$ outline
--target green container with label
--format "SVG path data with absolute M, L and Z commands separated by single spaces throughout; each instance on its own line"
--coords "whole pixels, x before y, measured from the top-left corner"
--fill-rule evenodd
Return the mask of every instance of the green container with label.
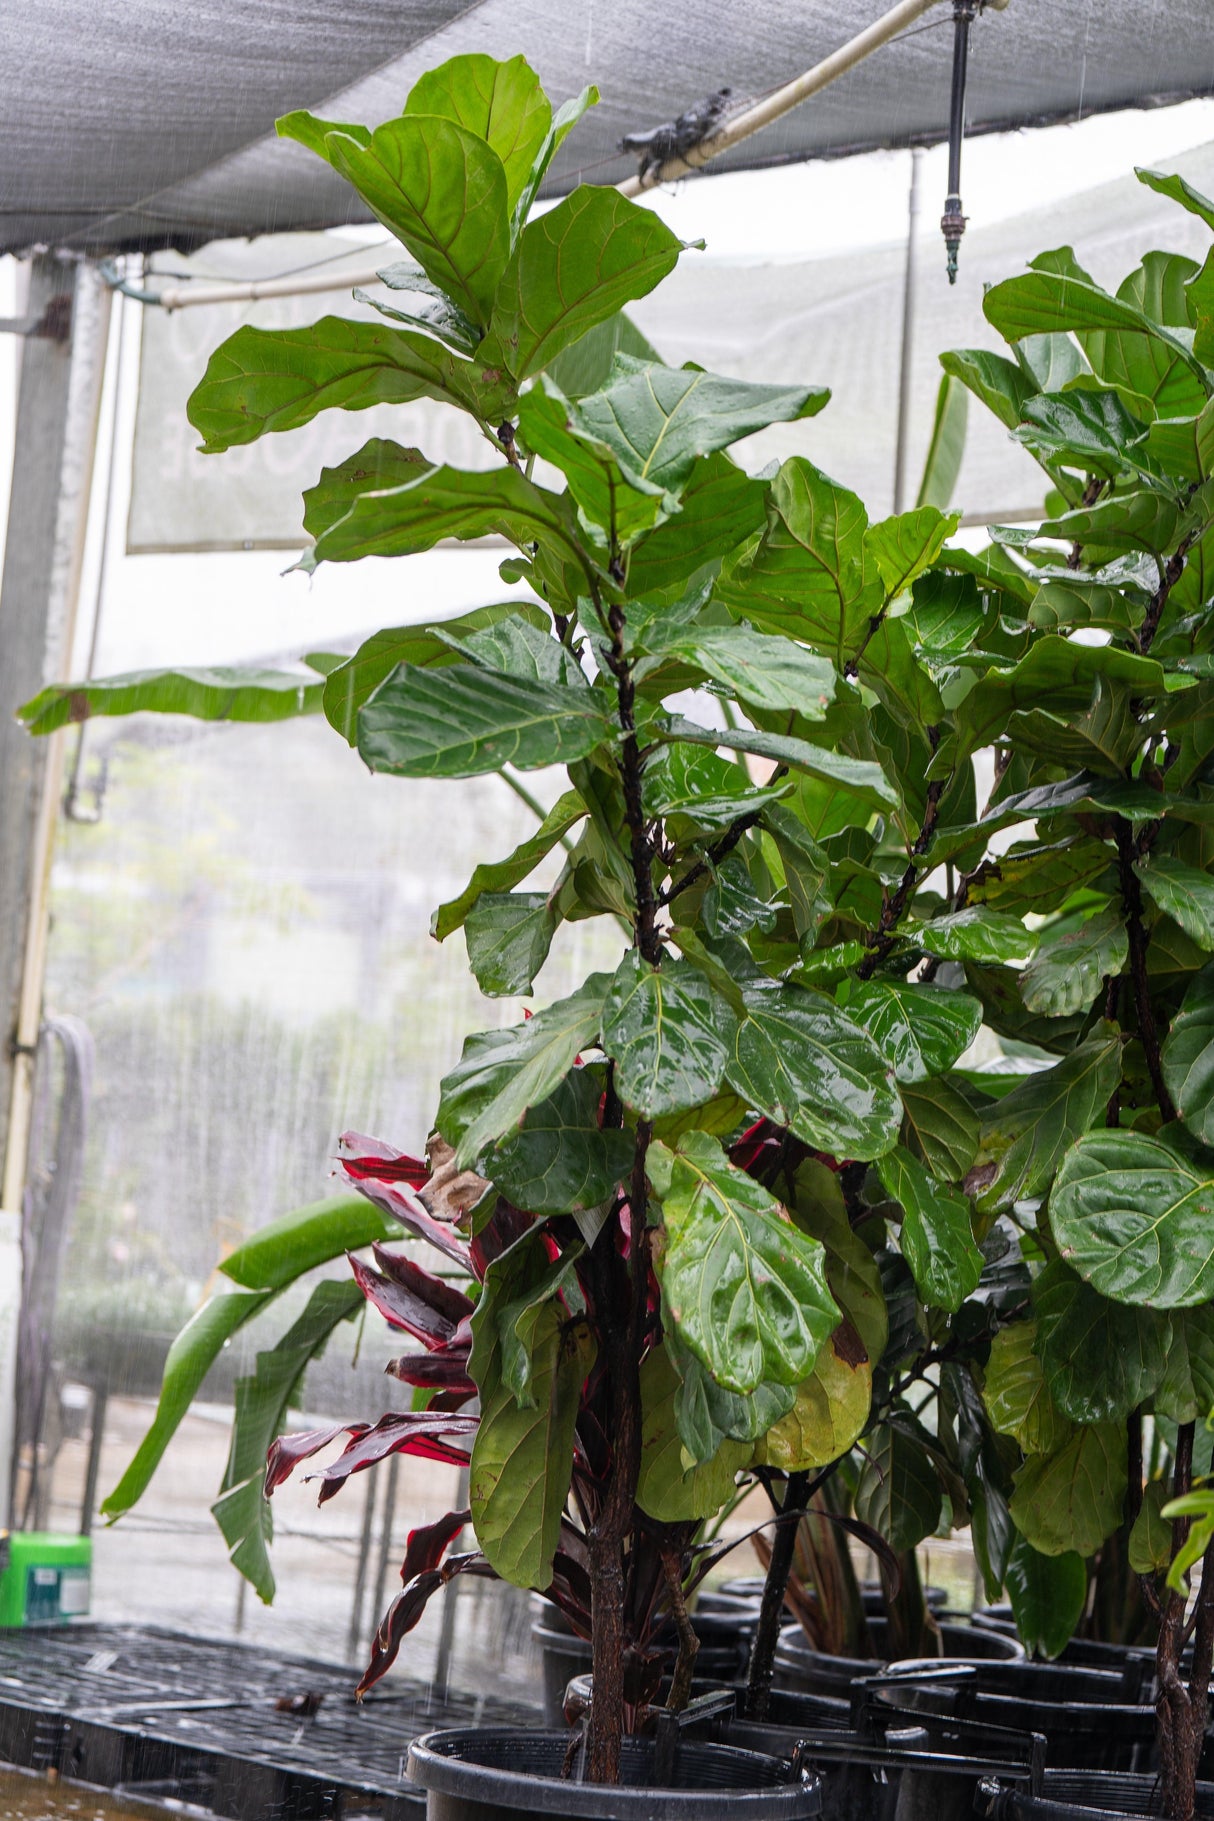
M 0 1628 L 62 1623 L 89 1613 L 92 1547 L 90 1538 L 39 1532 L 0 1532 Z

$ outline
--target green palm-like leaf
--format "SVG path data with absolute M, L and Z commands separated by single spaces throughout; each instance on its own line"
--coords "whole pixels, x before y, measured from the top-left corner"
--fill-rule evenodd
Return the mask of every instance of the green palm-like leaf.
M 275 722 L 319 711 L 325 682 L 289 673 L 233 667 L 200 667 L 144 671 L 67 685 L 52 685 L 21 706 L 17 715 L 32 735 L 43 735 L 96 716 L 122 716 L 142 712 L 186 715 L 208 721 Z

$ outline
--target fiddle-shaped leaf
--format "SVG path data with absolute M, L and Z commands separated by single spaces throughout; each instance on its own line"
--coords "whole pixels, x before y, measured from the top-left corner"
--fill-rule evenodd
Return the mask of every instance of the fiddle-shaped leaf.
M 1128 1307 L 1098 1293 L 1058 1259 L 1050 1261 L 1033 1283 L 1033 1302 L 1037 1318 L 1037 1349 L 1053 1400 L 1065 1416 L 1082 1423 L 1123 1420 L 1150 1397 L 1161 1382 L 1171 1347 L 1172 1329 L 1168 1316 L 1152 1310 Z
M 983 1259 L 974 1241 L 972 1213 L 967 1197 L 938 1183 L 919 1160 L 899 1144 L 878 1161 L 878 1172 L 885 1189 L 904 1209 L 899 1242 L 926 1305 L 955 1312 L 976 1288 L 983 1269 Z
M 1188 865 L 1169 854 L 1156 854 L 1140 873 L 1143 889 L 1160 910 L 1171 917 L 1200 948 L 1207 951 L 1214 949 L 1214 879 L 1206 872 Z
M 738 439 L 774 423 L 791 421 L 814 415 L 828 402 L 829 392 L 821 387 L 764 385 L 719 377 L 696 368 L 674 368 L 617 354 L 609 381 L 602 391 L 576 402 L 570 418 L 576 432 L 612 454 L 626 480 L 638 490 L 678 496 L 691 477 L 697 459 L 723 449 Z
M 1071 1639 L 1084 1612 L 1088 1591 L 1088 1567 L 1082 1556 L 1074 1551 L 1044 1556 L 1022 1537 L 1018 1537 L 1009 1554 L 1005 1579 L 1019 1638 L 1030 1651 L 1051 1660 L 1059 1655 Z
M 779 1203 L 752 1177 L 730 1164 L 718 1142 L 703 1132 L 684 1133 L 673 1150 L 658 1142 L 648 1150 L 649 1179 L 661 1204 L 666 1243 L 657 1256 L 664 1304 L 683 1344 L 692 1351 L 720 1385 L 745 1397 L 765 1381 L 796 1385 L 810 1374 L 819 1350 L 839 1323 L 839 1312 L 826 1284 L 824 1249 L 797 1229 Z
M 696 1464 L 710 1463 L 727 1440 L 746 1443 L 752 1448 L 780 1418 L 790 1411 L 796 1399 L 795 1388 L 765 1382 L 744 1398 L 718 1385 L 694 1354 L 680 1346 L 675 1333 L 666 1333 L 662 1349 L 677 1370 L 679 1383 L 674 1395 L 675 1424 L 682 1447 Z
M 1183 1124 L 1201 1143 L 1214 1147 L 1214 969 L 1204 969 L 1192 982 L 1172 1023 L 1162 1050 L 1162 1073 Z
M 546 212 L 523 227 L 498 287 L 483 357 L 488 362 L 500 348 L 504 367 L 520 382 L 544 369 L 553 358 L 631 301 L 648 293 L 673 269 L 685 245 L 652 210 L 642 208 L 608 187 L 582 184 Z
M 449 118 L 486 143 L 500 158 L 506 177 L 508 208 L 515 208 L 552 126 L 552 108 L 536 74 L 521 54 L 502 62 L 483 54 L 462 54 L 421 75 L 410 90 L 403 109 L 404 116 L 436 116 Z
M 901 979 L 876 979 L 852 984 L 845 1005 L 849 1016 L 871 1034 L 900 1082 L 916 1082 L 948 1072 L 974 1041 L 982 1021 L 981 1003 L 965 994 L 926 985 L 909 984 Z
M 960 521 L 960 513 L 947 514 L 930 505 L 920 505 L 913 510 L 893 516 L 870 526 L 865 534 L 865 545 L 875 564 L 888 598 L 893 600 L 911 586 L 914 580 L 934 564 L 947 538 L 955 532 Z
M 475 1162 L 486 1146 L 518 1127 L 529 1109 L 547 1098 L 572 1067 L 580 1051 L 596 1043 L 610 976 L 598 974 L 590 976 L 574 994 L 538 1012 L 534 1017 L 506 1029 L 473 1034 L 465 1040 L 460 1062 L 443 1078 L 436 1124 L 441 1134 L 456 1147 L 456 1163 L 461 1168 Z
M 495 997 L 532 993 L 534 979 L 546 959 L 558 923 L 555 909 L 547 893 L 483 893 L 465 918 L 465 935 L 470 966 L 483 993 Z
M 1044 1191 L 1062 1159 L 1076 1139 L 1102 1118 L 1121 1075 L 1121 1038 L 1115 1035 L 1092 1037 L 1053 1067 L 1034 1073 L 989 1110 L 983 1119 L 980 1146 L 971 1184 L 979 1208 L 987 1212 Z
M 1199 192 L 1180 173 L 1165 173 L 1142 167 L 1135 166 L 1135 175 L 1139 182 L 1151 190 L 1176 202 L 1189 213 L 1195 215 L 1210 229 L 1214 231 L 1214 203 Z
M 1008 915 L 979 908 L 971 908 L 933 919 L 906 932 L 926 952 L 939 958 L 991 964 L 1010 964 L 1027 961 L 1034 952 L 1035 938 L 1019 920 Z
M 835 692 L 836 678 L 831 662 L 786 639 L 758 633 L 744 623 L 732 626 L 667 625 L 660 618 L 641 635 L 636 648 L 643 654 L 634 671 L 638 683 L 668 660 L 678 660 L 703 671 L 708 678 L 733 692 L 742 702 L 759 709 L 792 710 L 811 722 L 824 718 Z
M 587 85 L 578 95 L 567 100 L 558 107 L 545 136 L 537 151 L 514 208 L 511 233 L 515 239 L 526 222 L 553 159 L 566 138 L 590 107 L 597 105 L 601 97 L 597 86 Z
M 632 949 L 618 967 L 603 1009 L 602 1042 L 615 1064 L 615 1089 L 624 1103 L 646 1119 L 685 1110 L 710 1100 L 721 1083 L 736 1022 L 733 1011 L 695 967 L 678 956 L 667 956 L 657 969 Z
M 1043 1555 L 1054 1557 L 1073 1552 L 1089 1558 L 1122 1521 L 1127 1479 L 1127 1440 L 1123 1424 L 1076 1426 L 1055 1452 L 1031 1455 L 1017 1472 L 1009 1511 L 1022 1537 Z
M 857 1484 L 854 1503 L 857 1519 L 873 1528 L 897 1551 L 911 1550 L 936 1531 L 942 1514 L 943 1488 L 933 1458 L 931 1440 L 912 1417 L 900 1414 L 895 1420 L 878 1425 L 866 1443 L 866 1456 Z
M 839 793 L 879 811 L 896 807 L 899 797 L 878 764 L 810 743 L 797 737 L 768 733 L 760 730 L 704 729 L 678 715 L 669 715 L 660 731 L 669 739 L 751 753 L 787 765 L 837 787 Z
M 750 1106 L 790 1129 L 810 1146 L 848 1158 L 869 1159 L 882 1156 L 896 1140 L 902 1109 L 889 1066 L 873 1038 L 829 997 L 813 991 L 762 979 L 742 986 L 746 1015 L 737 1026 L 725 1079 Z
M 1026 1454 L 1053 1454 L 1071 1433 L 1071 1423 L 1057 1405 L 1037 1351 L 1038 1331 L 1036 1321 L 1017 1321 L 1000 1330 L 992 1341 L 983 1384 L 983 1400 L 991 1423 L 997 1432 L 1011 1436 Z
M 1116 1301 L 1165 1309 L 1197 1305 L 1214 1296 L 1214 1249 L 1210 1238 L 1214 1201 L 1214 1165 L 1199 1153 L 1168 1144 L 1163 1138 L 1132 1130 L 1087 1131 L 1066 1155 L 1050 1198 L 1050 1224 L 1062 1255 L 1093 1288 Z
M 326 317 L 314 324 L 290 329 L 263 330 L 245 324 L 212 353 L 204 376 L 187 401 L 188 419 L 203 436 L 203 451 L 211 453 L 254 441 L 262 435 L 301 427 L 326 409 L 360 410 L 383 404 L 403 404 L 428 397 L 454 406 L 494 425 L 514 408 L 514 392 L 506 375 L 491 372 L 447 348 L 427 335 L 339 317 Z
M 485 1166 L 493 1182 L 517 1206 L 535 1214 L 590 1215 L 629 1176 L 635 1148 L 633 1136 L 625 1131 L 599 1126 L 600 1077 L 590 1070 L 573 1068 L 546 1099 L 525 1114 L 517 1131 L 502 1138 L 488 1155 Z
M 872 1399 L 872 1365 L 854 1329 L 845 1322 L 820 1349 L 811 1375 L 797 1387 L 793 1409 L 765 1429 L 755 1450 L 752 1464 L 792 1472 L 822 1468 L 845 1457 L 868 1424 Z
M 680 497 L 680 511 L 638 540 L 630 552 L 628 566 L 630 592 L 642 597 L 681 583 L 704 564 L 738 548 L 764 524 L 767 496 L 766 484 L 746 474 L 723 450 L 697 460 Z
M 569 790 L 558 799 L 535 832 L 501 861 L 480 863 L 475 870 L 468 884 L 458 897 L 443 904 L 433 914 L 430 933 L 440 942 L 465 923 L 470 910 L 484 893 L 507 891 L 527 878 L 546 856 L 587 813 L 585 804 L 577 791 Z
M 618 548 L 626 549 L 662 517 L 662 496 L 641 493 L 624 482 L 610 455 L 572 434 L 569 427 L 569 402 L 541 381 L 524 395 L 519 408 L 519 430 L 526 448 L 563 472 L 570 494 L 605 546 L 613 534 Z
M 944 1077 L 930 1077 L 915 1083 L 902 1083 L 900 1089 L 906 1120 L 907 1140 L 921 1155 L 934 1176 L 946 1183 L 962 1179 L 973 1164 L 978 1151 L 980 1133 L 978 1117 L 957 1087 Z
M 642 1424 L 640 1471 L 637 1487 L 637 1502 L 641 1510 L 659 1523 L 689 1523 L 716 1516 L 733 1492 L 736 1474 L 748 1464 L 752 1444 L 725 1436 L 708 1457 L 687 1468 L 676 1409 L 682 1386 L 665 1346 L 655 1348 L 643 1362 L 640 1373 Z
M 529 682 L 462 662 L 445 670 L 400 665 L 360 711 L 358 719 L 358 750 L 370 770 L 411 777 L 467 777 L 500 770 L 506 764 L 525 770 L 578 760 L 611 737 L 601 698 L 591 690 Z
M 1027 1009 L 1051 1017 L 1065 1017 L 1089 1007 L 1107 978 L 1119 975 L 1125 966 L 1128 950 L 1126 931 L 1119 911 L 1111 906 L 1085 919 L 1079 926 L 1053 938 L 1048 928 L 1040 934 L 1035 956 L 1020 978 L 1021 993 Z

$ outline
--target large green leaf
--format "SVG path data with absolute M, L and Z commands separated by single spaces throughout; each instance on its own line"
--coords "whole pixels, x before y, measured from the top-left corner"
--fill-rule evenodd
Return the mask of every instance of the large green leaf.
M 358 1194 L 312 1203 L 271 1220 L 220 1262 L 218 1269 L 245 1290 L 279 1291 L 316 1267 L 379 1240 L 400 1238 L 402 1230 L 399 1224 Z
M 1026 1454 L 1054 1454 L 1071 1432 L 1071 1423 L 1056 1404 L 1037 1349 L 1037 1325 L 1035 1321 L 1015 1321 L 999 1331 L 992 1341 L 983 1386 L 983 1400 L 991 1423 L 998 1433 L 1012 1436 Z
M 771 518 L 763 537 L 723 568 L 718 594 L 731 611 L 762 628 L 804 640 L 831 658 L 839 671 L 855 656 L 884 600 L 884 588 L 873 554 L 866 544 L 867 514 L 858 497 L 829 479 L 804 458 L 795 457 L 784 463 L 770 488 Z
M 883 1186 L 905 1211 L 900 1232 L 901 1249 L 926 1305 L 955 1312 L 976 1288 L 983 1269 L 983 1259 L 974 1241 L 972 1215 L 968 1198 L 939 1184 L 917 1158 L 899 1144 L 879 1160 L 877 1167 Z
M 1044 521 L 1041 527 L 1041 535 L 1095 548 L 1102 556 L 1112 553 L 1150 552 L 1166 547 L 1177 538 L 1181 527 L 1182 509 L 1171 495 L 1146 487 L 1134 492 L 1112 494 L 1092 505 L 1079 507 Z
M 305 493 L 304 527 L 316 538 L 315 548 L 300 566 L 310 569 L 323 561 L 354 561 L 370 555 L 397 556 L 428 550 L 446 538 L 467 540 L 491 534 L 501 535 L 520 547 L 537 541 L 581 561 L 569 527 L 564 498 L 537 487 L 511 465 L 483 473 L 429 465 L 413 451 L 397 451 L 410 462 L 385 476 L 382 463 L 367 464 L 371 446 L 337 468 L 323 470 L 319 482 Z
M 727 1437 L 720 1441 L 710 1457 L 687 1469 L 676 1409 L 683 1385 L 664 1345 L 653 1350 L 641 1366 L 642 1432 L 640 1470 L 636 1494 L 639 1508 L 655 1521 L 666 1524 L 688 1523 L 715 1517 L 733 1493 L 736 1473 L 749 1463 L 752 1444 Z
M 638 640 L 639 648 L 648 655 L 637 664 L 635 674 L 638 683 L 668 659 L 680 660 L 703 671 L 708 678 L 732 691 L 744 703 L 762 709 L 794 711 L 810 722 L 824 717 L 835 691 L 835 672 L 830 662 L 787 639 L 758 633 L 745 624 L 729 626 L 665 625 L 659 620 Z
M 1125 966 L 1128 950 L 1125 926 L 1117 909 L 1111 906 L 1085 919 L 1081 924 L 1054 938 L 1048 929 L 1039 936 L 1036 954 L 1021 977 L 1021 991 L 1027 1010 L 1052 1017 L 1068 1016 L 1089 1007 L 1107 977 L 1119 975 Z
M 651 291 L 674 267 L 684 245 L 653 211 L 634 204 L 611 188 L 582 184 L 523 229 L 498 288 L 483 360 L 490 360 L 496 348 L 502 349 L 505 367 L 520 381 L 542 370 L 560 352 L 633 300 Z
M 1118 392 L 1110 389 L 1081 389 L 1059 395 L 1029 399 L 1024 410 L 1024 421 L 1016 436 L 1042 461 L 1057 460 L 1113 480 L 1129 466 L 1156 478 L 1160 463 L 1134 447 L 1136 439 L 1144 434 L 1145 425 L 1127 410 Z
M 535 1214 L 586 1214 L 597 1208 L 629 1174 L 635 1147 L 631 1133 L 599 1126 L 601 1079 L 592 1071 L 574 1068 L 549 1096 L 526 1113 L 517 1131 L 501 1139 L 486 1158 L 486 1169 L 493 1182 L 517 1206 Z
M 562 1304 L 551 1298 L 519 1316 L 519 1339 L 529 1354 L 532 1403 L 522 1406 L 503 1381 L 485 1397 L 470 1462 L 469 1499 L 478 1543 L 495 1571 L 513 1584 L 543 1590 L 549 1585 L 572 1473 L 574 1432 L 582 1386 L 595 1357 L 595 1344 L 587 1321 L 570 1321 Z
M 773 807 L 788 790 L 787 783 L 756 789 L 750 787 L 748 775 L 739 761 L 726 759 L 717 753 L 698 746 L 674 744 L 661 746 L 647 761 L 643 782 L 643 801 L 646 815 L 685 819 L 699 830 L 727 829 L 739 815 Z
M 1026 962 L 1034 952 L 1035 938 L 1018 919 L 1005 914 L 977 907 L 935 918 L 906 932 L 925 952 L 940 958 L 993 964 Z
M 171 1439 L 203 1383 L 207 1373 L 233 1334 L 272 1302 L 275 1292 L 236 1291 L 212 1297 L 205 1302 L 175 1339 L 167 1355 L 159 1399 L 153 1421 L 116 1488 L 101 1502 L 101 1514 L 113 1518 L 130 1509 L 142 1496 Z
M 529 217 L 540 187 L 555 156 L 566 138 L 590 107 L 597 105 L 601 97 L 597 86 L 587 85 L 578 95 L 567 100 L 558 107 L 547 133 L 535 156 L 530 171 L 514 209 L 511 234 L 516 238 Z
M 663 1349 L 676 1369 L 680 1381 L 674 1397 L 675 1424 L 682 1447 L 691 1460 L 699 1464 L 709 1463 L 727 1439 L 753 1446 L 779 1418 L 791 1410 L 796 1398 L 795 1388 L 765 1382 L 744 1398 L 718 1385 L 694 1354 L 681 1347 L 672 1329 L 664 1335 Z
M 1199 1304 L 1214 1295 L 1214 1174 L 1205 1158 L 1191 1156 L 1158 1137 L 1131 1130 L 1088 1131 L 1066 1155 L 1050 1199 L 1050 1223 L 1062 1254 L 1097 1291 L 1118 1301 L 1164 1309 Z
M 371 770 L 409 777 L 467 777 L 497 771 L 508 764 L 524 770 L 577 760 L 611 736 L 601 697 L 589 689 L 527 682 L 465 663 L 441 670 L 402 664 L 378 690 L 359 713 L 359 753 Z
M 356 138 L 341 129 L 316 132 L 325 126 L 304 113 L 280 119 L 279 132 L 302 141 L 321 154 L 356 190 L 379 220 L 404 244 L 430 279 L 454 300 L 474 323 L 487 323 L 510 249 L 509 199 L 506 173 L 500 158 L 485 140 L 452 118 L 405 115 L 390 120 L 367 137 Z
M 807 1158 L 798 1166 L 795 1176 L 795 1198 L 789 1210 L 797 1225 L 824 1246 L 826 1257 L 827 1283 L 844 1316 L 857 1333 L 870 1361 L 879 1361 L 885 1350 L 890 1328 L 879 1264 L 862 1237 L 852 1227 L 837 1172 L 814 1158 Z
M 661 496 L 639 492 L 624 482 L 607 452 L 572 434 L 568 426 L 569 403 L 542 381 L 527 392 L 519 404 L 519 429 L 525 449 L 556 467 L 565 477 L 568 489 L 599 544 L 625 550 L 664 515 Z
M 570 419 L 575 431 L 610 451 L 628 483 L 640 490 L 677 495 L 691 478 L 697 458 L 722 450 L 741 437 L 775 423 L 812 416 L 826 404 L 830 393 L 821 387 L 764 385 L 719 377 L 693 367 L 675 368 L 618 354 L 606 388 L 574 404 Z
M 921 1155 L 934 1175 L 942 1181 L 956 1181 L 964 1177 L 974 1161 L 979 1146 L 979 1122 L 976 1114 L 956 1086 L 944 1077 L 934 1077 L 913 1084 L 901 1083 L 900 1091 L 905 1113 L 908 1140 Z
M 1154 1404 L 1156 1413 L 1177 1423 L 1204 1422 L 1214 1413 L 1214 1311 L 1209 1304 L 1172 1312 L 1170 1318 L 1172 1336 L 1163 1376 L 1156 1390 Z
M 946 372 L 940 381 L 932 430 L 916 500 L 918 506 L 930 505 L 942 510 L 950 505 L 961 469 L 966 439 L 968 415 L 968 397 L 963 385 L 953 374 Z
M 887 617 L 875 628 L 857 662 L 857 674 L 861 682 L 873 691 L 890 714 L 915 737 L 916 744 L 921 745 L 925 727 L 938 725 L 943 718 L 944 710 L 940 692 L 930 670 L 917 657 L 909 628 L 903 619 Z
M 940 355 L 940 363 L 946 375 L 973 393 L 996 416 L 1006 429 L 1015 430 L 1020 423 L 1025 403 L 1037 390 L 1019 366 L 1002 355 L 983 349 L 948 350 Z
M 1077 1427 L 1054 1453 L 1031 1455 L 1015 1474 L 1015 1490 L 1010 1502 L 1011 1515 L 1022 1537 L 1043 1555 L 1054 1557 L 1072 1552 L 1088 1558 L 1122 1521 L 1127 1479 L 1127 1440 L 1123 1424 L 1099 1424 Z
M 917 1082 L 951 1070 L 973 1041 L 983 1020 L 981 1003 L 966 994 L 926 985 L 915 985 L 896 978 L 852 983 L 845 1003 L 849 1016 L 872 1035 L 900 1082 Z
M 960 521 L 960 513 L 946 514 L 931 505 L 920 505 L 913 510 L 896 515 L 870 526 L 865 534 L 866 549 L 876 565 L 887 597 L 893 600 L 910 587 L 915 580 L 935 563 L 947 538 L 955 532 Z
M 940 1522 L 943 1502 L 942 1485 L 931 1455 L 931 1442 L 912 1417 L 900 1414 L 892 1421 L 879 1424 L 865 1443 L 865 1460 L 857 1483 L 854 1502 L 857 1519 L 877 1530 L 896 1551 L 909 1551 L 935 1532 Z
M 1199 192 L 1179 173 L 1165 173 L 1142 167 L 1135 167 L 1135 174 L 1139 181 L 1151 190 L 1172 200 L 1204 222 L 1206 226 L 1214 230 L 1214 203 Z
M 677 586 L 704 564 L 734 550 L 762 526 L 766 515 L 767 485 L 745 473 L 723 450 L 697 461 L 680 496 L 680 511 L 638 541 L 628 555 L 629 592 L 638 597 Z
M 810 1374 L 820 1348 L 838 1325 L 839 1313 L 827 1286 L 824 1249 L 794 1226 L 781 1206 L 754 1178 L 730 1164 L 717 1140 L 696 1130 L 682 1136 L 673 1150 L 658 1142 L 649 1148 L 649 1175 L 661 1203 L 666 1243 L 658 1258 L 664 1305 L 681 1340 L 723 1387 L 745 1396 L 762 1383 L 797 1384 Z
M 1088 1593 L 1087 1566 L 1082 1556 L 1071 1550 L 1052 1556 L 1042 1554 L 1020 1536 L 1011 1549 L 1006 1568 L 1005 1581 L 1019 1637 L 1028 1650 L 1049 1660 L 1059 1655 L 1071 1639 L 1083 1613 Z
M 189 715 L 207 721 L 274 722 L 318 711 L 325 681 L 266 669 L 230 667 L 200 667 L 142 671 L 74 684 L 49 686 L 16 711 L 29 733 L 42 736 L 97 715 L 115 716 L 146 712 Z
M 552 807 L 538 828 L 507 857 L 498 862 L 484 862 L 477 866 L 468 884 L 458 897 L 443 904 L 435 911 L 431 925 L 431 934 L 440 942 L 464 923 L 470 910 L 484 893 L 507 891 L 527 878 L 570 829 L 587 814 L 585 805 L 577 790 L 565 792 Z
M 766 1428 L 755 1450 L 752 1464 L 790 1472 L 819 1469 L 845 1457 L 864 1431 L 870 1415 L 872 1396 L 872 1364 L 849 1324 L 843 1324 L 820 1349 L 812 1374 L 797 1387 L 793 1408 Z
M 274 1599 L 275 1583 L 267 1551 L 273 1530 L 270 1502 L 263 1493 L 267 1451 L 285 1426 L 288 1409 L 301 1401 L 305 1368 L 320 1355 L 337 1325 L 352 1318 L 365 1306 L 362 1292 L 354 1281 L 326 1281 L 316 1284 L 305 1310 L 272 1349 L 257 1353 L 254 1375 L 237 1380 L 232 1438 L 220 1494 L 211 1509 L 227 1544 L 232 1563 L 268 1605 Z
M 1010 342 L 1043 332 L 1075 332 L 1099 379 L 1126 391 L 1134 402 L 1155 417 L 1177 416 L 1201 409 L 1208 394 L 1198 364 L 1180 337 L 1168 331 L 1132 302 L 1106 293 L 1076 268 L 1066 271 L 1039 268 L 987 290 L 982 306 L 988 319 Z
M 966 697 L 955 714 L 962 757 L 989 743 L 1015 709 L 1048 707 L 1059 711 L 1087 709 L 1097 678 L 1124 685 L 1139 695 L 1164 694 L 1166 682 L 1162 667 L 1153 660 L 1107 645 L 1086 645 L 1051 633 L 1035 640 L 1024 657 L 1009 668 L 992 668 Z
M 382 629 L 363 642 L 355 653 L 331 671 L 324 682 L 323 709 L 329 723 L 353 746 L 357 741 L 357 712 L 375 690 L 401 663 L 423 666 L 445 666 L 458 662 L 461 654 L 453 642 L 506 618 L 522 618 L 538 628 L 550 626 L 548 613 L 534 602 L 512 601 L 489 605 L 448 621 Z
M 652 966 L 635 949 L 628 952 L 616 972 L 603 1009 L 602 1042 L 615 1064 L 615 1089 L 624 1103 L 646 1119 L 685 1110 L 711 1099 L 721 1084 L 736 1023 L 733 1011 L 695 967 L 678 956 L 666 956 L 660 969 Z
M 786 764 L 832 785 L 847 796 L 878 811 L 898 806 L 898 795 L 878 764 L 815 745 L 796 737 L 749 730 L 703 729 L 679 715 L 670 715 L 663 730 L 667 738 L 695 743 L 712 748 L 723 746 Z
M 1214 967 L 1203 970 L 1189 986 L 1180 1009 L 1173 1020 L 1162 1050 L 1163 1076 L 1182 1122 L 1201 1142 L 1214 1148 Z
M 505 173 L 508 207 L 513 211 L 526 184 L 535 161 L 552 126 L 552 109 L 536 74 L 521 54 L 503 62 L 483 54 L 462 54 L 421 75 L 408 93 L 403 111 L 406 116 L 441 116 L 451 119 L 488 144 L 501 161 Z
M 297 429 L 328 408 L 360 410 L 383 404 L 406 404 L 425 396 L 454 405 L 491 424 L 513 409 L 514 392 L 505 374 L 491 374 L 426 335 L 368 322 L 327 316 L 314 324 L 290 329 L 263 330 L 246 325 L 235 332 L 210 357 L 205 374 L 186 404 L 189 420 L 202 435 L 205 452 L 216 452 L 254 441 L 265 433 Z
M 895 1142 L 901 1118 L 901 1105 L 892 1072 L 873 1038 L 829 997 L 813 991 L 762 979 L 742 986 L 747 1015 L 738 1025 L 725 1075 L 728 1082 L 750 1106 L 788 1128 L 813 1147 L 843 1157 L 868 1160 L 883 1155 Z
M 1037 1348 L 1053 1399 L 1064 1414 L 1079 1423 L 1123 1420 L 1153 1394 L 1163 1375 L 1171 1341 L 1171 1323 L 1166 1315 L 1117 1303 L 1095 1291 L 1060 1260 L 1051 1261 L 1034 1281 L 1033 1300 L 1037 1318 Z
M 483 993 L 495 997 L 532 993 L 535 977 L 546 959 L 557 924 L 557 914 L 548 893 L 483 893 L 464 919 L 469 965 Z
M 459 1167 L 474 1163 L 486 1146 L 518 1126 L 529 1108 L 546 1099 L 568 1072 L 580 1051 L 596 1043 L 610 976 L 595 973 L 573 995 L 504 1030 L 476 1033 L 466 1038 L 459 1064 L 443 1078 L 436 1124 L 442 1135 L 456 1147 Z
M 1214 949 L 1214 879 L 1206 872 L 1183 863 L 1172 855 L 1158 854 L 1141 870 L 1142 887 L 1159 909 L 1171 917 L 1198 946 L 1207 951 Z
M 1121 1038 L 1099 1035 L 1088 1040 L 1054 1066 L 1031 1075 L 984 1115 L 976 1167 L 978 1207 L 988 1211 L 1045 1191 L 1061 1159 L 1075 1140 L 1104 1116 L 1107 1104 L 1119 1081 L 1121 1069 Z

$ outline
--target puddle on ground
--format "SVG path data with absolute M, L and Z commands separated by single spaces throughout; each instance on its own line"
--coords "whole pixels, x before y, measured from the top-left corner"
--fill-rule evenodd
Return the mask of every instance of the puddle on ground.
M 60 1780 L 52 1782 L 45 1776 L 0 1767 L 0 1814 L 4 1821 L 155 1821 L 156 1817 L 187 1813 L 180 1804 L 170 1808 L 143 1803 L 129 1804 L 93 1788 Z

